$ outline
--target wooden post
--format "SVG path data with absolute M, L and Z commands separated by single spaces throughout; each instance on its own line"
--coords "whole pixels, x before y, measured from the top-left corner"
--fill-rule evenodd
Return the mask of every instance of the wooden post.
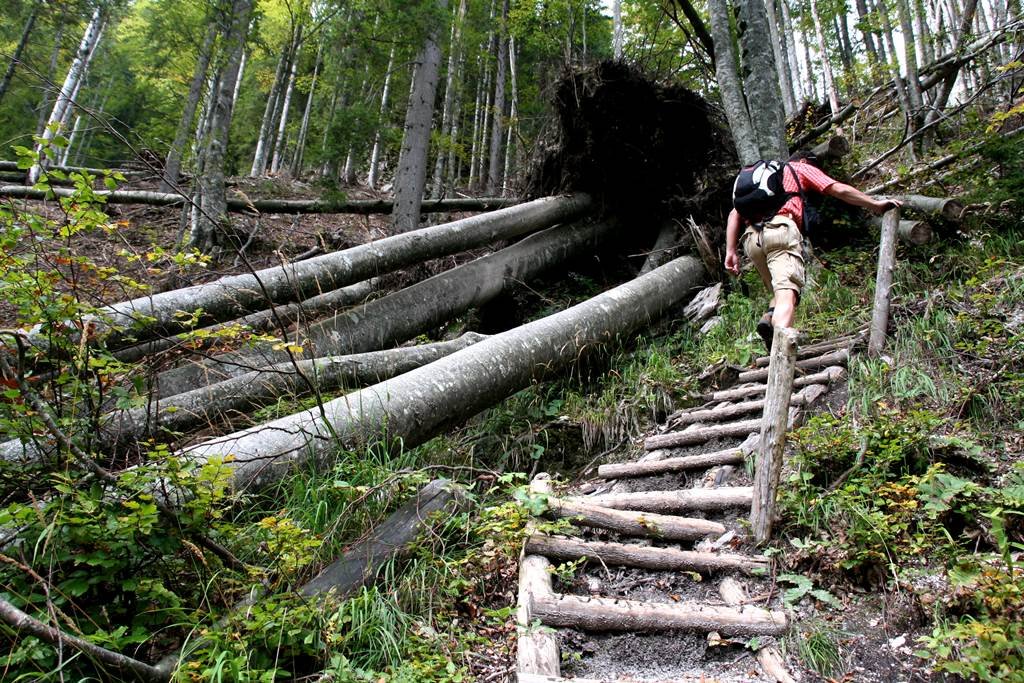
M 755 541 L 759 545 L 770 538 L 775 509 L 775 498 L 780 477 L 789 413 L 790 398 L 794 379 L 797 331 L 791 328 L 775 328 L 767 385 L 764 411 L 761 425 L 760 442 L 755 471 L 751 512 L 751 523 Z
M 868 347 L 869 356 L 878 356 L 881 352 L 887 332 L 890 304 L 890 298 L 895 258 L 895 239 L 900 220 L 900 213 L 897 207 L 884 213 L 882 220 L 880 249 L 873 310 Z
M 536 674 L 555 677 L 560 677 L 560 652 L 557 638 L 548 628 L 535 626 L 532 606 L 536 600 L 553 600 L 553 594 L 550 562 L 543 556 L 526 554 L 525 549 L 520 558 L 519 589 L 517 615 L 517 623 L 519 632 L 517 651 L 517 672 L 521 674 Z M 532 494 L 551 495 L 550 479 L 546 473 L 539 473 L 531 483 L 530 488 Z M 527 538 L 535 533 L 536 524 L 531 521 L 527 526 Z

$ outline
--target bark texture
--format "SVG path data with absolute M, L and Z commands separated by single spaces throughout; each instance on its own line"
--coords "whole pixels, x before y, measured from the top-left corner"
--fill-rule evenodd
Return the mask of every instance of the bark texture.
M 407 448 L 423 442 L 447 427 L 518 391 L 532 381 L 576 360 L 583 351 L 644 326 L 684 299 L 705 275 L 701 262 L 687 256 L 567 310 L 495 336 L 469 348 L 401 376 L 297 414 L 192 447 L 180 455 L 198 464 L 218 455 L 232 454 L 234 459 L 223 466 L 231 468 L 235 488 L 267 483 L 311 457 L 325 464 L 336 449 L 378 439 L 401 438 Z
M 316 356 L 348 354 L 380 349 L 405 341 L 447 322 L 463 312 L 492 300 L 513 283 L 527 281 L 585 249 L 594 247 L 614 229 L 611 222 L 557 226 L 528 237 L 511 246 L 435 276 L 360 307 L 345 311 L 311 326 L 302 342 Z M 289 351 L 262 348 L 253 351 L 233 352 L 165 373 L 160 378 L 161 385 L 167 378 L 179 386 L 198 386 L 210 375 L 221 378 L 237 376 L 251 370 L 289 361 Z
M 405 131 L 395 181 L 395 207 L 392 217 L 392 229 L 397 233 L 410 231 L 419 227 L 420 206 L 424 193 L 432 119 L 441 59 L 441 50 L 437 40 L 438 27 L 432 27 L 428 32 L 422 49 L 417 59 L 417 68 L 405 121 Z M 447 0 L 436 0 L 442 11 L 447 7 Z

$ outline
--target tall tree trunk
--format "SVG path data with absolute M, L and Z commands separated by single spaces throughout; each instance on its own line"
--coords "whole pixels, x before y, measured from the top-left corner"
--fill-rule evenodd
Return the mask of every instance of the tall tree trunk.
M 741 52 L 741 64 L 744 79 L 743 87 L 752 126 L 754 130 L 761 159 L 784 159 L 789 156 L 785 138 L 785 120 L 779 83 L 779 77 L 772 46 L 764 0 L 736 0 L 738 39 Z
M 42 96 L 37 115 L 35 134 L 41 136 L 45 127 L 48 115 L 51 110 L 51 89 L 48 85 L 55 82 L 60 53 L 66 21 L 67 9 L 66 5 L 62 5 L 62 9 L 57 22 L 52 50 L 49 58 L 45 81 L 46 86 L 42 88 Z
M 232 95 L 232 109 L 236 106 L 239 96 L 242 82 L 244 78 L 244 72 L 247 61 L 248 50 L 243 49 Z
M 518 126 L 518 97 L 515 36 L 509 39 L 509 56 L 511 95 L 510 115 L 508 125 L 508 138 L 506 144 L 506 152 L 502 192 L 503 196 L 507 196 L 511 191 L 511 182 L 517 163 L 517 152 L 518 148 L 516 134 Z
M 909 126 L 913 125 L 912 118 L 914 114 L 912 104 L 908 95 L 906 82 L 901 74 L 893 33 L 892 26 L 885 0 L 877 0 L 876 8 L 882 21 L 882 33 L 890 59 L 889 69 L 892 76 L 898 101 Z
M 917 51 L 915 45 L 916 38 L 913 31 L 910 8 L 908 0 L 895 0 L 897 7 L 903 39 L 904 55 L 907 72 L 906 80 L 907 86 L 907 93 L 912 111 L 913 130 L 917 129 L 919 120 L 923 112 L 923 103 L 918 72 Z
M 271 173 L 278 173 L 284 158 L 286 138 L 291 101 L 294 90 L 300 54 L 302 35 L 302 29 L 301 24 L 297 30 L 296 41 L 291 50 L 291 63 L 280 115 L 278 121 L 278 126 L 276 139 L 271 160 Z
M 623 55 L 623 30 L 621 8 L 621 0 L 613 0 L 612 4 L 613 20 L 613 58 L 617 60 L 621 60 Z
M 866 0 L 856 0 L 856 5 L 859 21 L 858 22 L 864 43 L 869 64 L 873 70 L 880 61 L 883 61 L 876 50 L 874 38 L 869 28 L 867 13 L 868 15 Z
M 221 246 L 224 240 L 227 202 L 224 175 L 224 165 L 233 110 L 232 105 L 233 92 L 238 75 L 254 0 L 231 0 L 230 15 L 225 19 L 230 22 L 223 37 L 225 62 L 220 71 L 219 83 L 215 92 L 203 172 L 199 179 L 201 213 L 191 236 L 190 245 L 206 253 L 210 253 Z
M 441 50 L 437 42 L 438 26 L 430 26 L 422 50 L 417 59 L 418 65 L 406 117 L 402 147 L 395 180 L 395 208 L 392 219 L 392 227 L 395 232 L 405 232 L 419 227 L 420 207 L 424 191 L 432 119 L 441 59 Z M 439 8 L 443 11 L 447 6 L 447 0 L 438 0 Z
M 957 78 L 961 69 L 955 68 L 949 72 L 936 89 L 932 102 L 924 119 L 924 124 L 932 127 L 925 133 L 921 148 L 926 152 L 934 144 L 937 132 L 933 124 L 939 120 L 947 104 Z M 963 44 L 964 38 L 968 33 L 978 5 L 978 0 L 966 0 L 958 29 L 955 35 L 955 42 L 952 50 L 954 54 L 959 51 Z
M 19 42 L 12 56 L 9 64 L 0 83 L 0 101 L 1 103 L 12 79 L 16 69 L 21 60 L 22 55 L 27 45 L 40 9 L 43 6 L 44 0 L 38 0 L 33 6 L 25 25 Z
M 193 123 L 202 92 L 203 83 L 206 78 L 216 36 L 218 21 L 213 17 L 209 17 L 207 29 L 198 53 L 185 106 L 172 143 L 166 158 L 163 177 L 160 186 L 160 192 L 171 192 L 177 185 L 183 153 L 188 138 L 193 129 Z
M 836 88 L 827 45 L 824 35 L 816 0 L 810 0 L 810 6 L 821 63 L 826 93 L 833 117 L 839 113 L 838 93 Z
M 476 87 L 476 94 L 473 115 L 473 123 L 471 135 L 471 147 L 469 163 L 469 167 L 468 186 L 471 188 L 475 186 L 477 175 L 477 166 L 479 147 L 479 133 L 482 118 L 483 94 L 485 88 L 483 74 L 482 59 L 478 56 L 478 75 Z
M 260 176 L 266 173 L 268 152 L 271 142 L 275 116 L 277 109 L 278 102 L 281 96 L 282 84 L 286 77 L 289 59 L 289 50 L 285 50 L 280 57 L 275 73 L 275 77 L 268 96 L 262 120 L 253 161 L 250 172 L 250 176 Z
M 789 73 L 789 66 L 786 51 L 785 41 L 779 33 L 775 7 L 775 0 L 767 0 L 766 16 L 767 16 L 770 38 L 774 53 L 783 101 L 784 113 L 788 117 L 795 111 L 796 105 Z
M 56 133 L 56 129 L 72 106 L 72 99 L 84 79 L 102 34 L 106 19 L 105 15 L 98 6 L 94 11 L 81 41 L 77 52 L 59 92 L 45 128 L 40 136 L 44 143 L 51 141 Z M 37 162 L 30 170 L 28 176 L 29 185 L 37 183 L 43 167 Z M 43 144 L 36 146 L 37 151 L 42 150 Z M 45 159 L 40 157 L 40 161 L 45 163 Z
M 726 114 L 741 164 L 749 165 L 761 158 L 755 131 L 752 125 L 737 70 L 737 61 L 732 49 L 733 44 L 726 0 L 709 0 L 708 5 L 710 27 L 715 47 L 715 64 L 716 74 Z
M 806 92 L 803 85 L 805 81 L 801 74 L 800 61 L 800 54 L 796 46 L 795 37 L 796 31 L 790 13 L 788 0 L 778 0 L 779 8 L 782 19 L 782 26 L 788 28 L 781 32 L 785 42 L 790 79 L 793 89 L 794 99 L 797 104 L 806 98 Z
M 488 195 L 494 196 L 500 187 L 501 151 L 503 140 L 503 128 L 505 116 L 505 93 L 507 76 L 508 54 L 508 24 L 509 0 L 503 0 L 501 19 L 499 28 L 500 34 L 497 41 L 496 70 L 493 109 L 493 119 L 486 189 Z
M 296 178 L 300 176 L 310 121 L 313 102 L 322 61 L 323 39 L 318 44 L 314 67 L 299 132 L 291 168 L 291 175 Z
M 460 61 L 461 45 L 461 30 L 466 12 L 466 0 L 460 0 L 457 10 L 453 16 L 452 26 L 450 34 L 450 44 L 446 78 L 445 93 L 442 109 L 441 139 L 445 142 L 437 151 L 433 173 L 432 186 L 432 196 L 437 199 L 442 196 L 443 186 L 444 168 L 447 155 L 446 151 L 455 145 L 451 135 L 453 124 L 452 116 L 458 79 L 457 67 Z
M 391 47 L 381 96 L 380 113 L 371 154 L 368 181 L 369 188 L 376 188 L 378 181 L 382 131 L 387 124 L 386 116 L 394 63 L 395 48 Z

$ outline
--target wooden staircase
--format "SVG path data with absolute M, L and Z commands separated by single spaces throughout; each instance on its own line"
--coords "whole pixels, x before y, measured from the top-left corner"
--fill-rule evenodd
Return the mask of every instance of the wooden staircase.
M 645 453 L 637 462 L 601 465 L 597 472 L 602 481 L 571 495 L 554 496 L 547 475 L 540 475 L 530 484 L 536 494 L 547 496 L 547 516 L 567 520 L 580 530 L 579 536 L 547 535 L 532 528 L 521 561 L 518 613 L 519 627 L 517 674 L 519 683 L 574 681 L 794 681 L 777 647 L 759 644 L 784 635 L 792 624 L 770 582 L 771 561 L 752 549 L 747 518 L 755 497 L 745 465 L 760 444 L 769 358 L 760 358 L 753 369 L 733 372 L 727 385 L 704 395 L 705 404 L 670 415 L 661 433 L 645 439 Z M 741 654 L 746 663 L 731 667 L 681 667 L 667 679 L 663 674 L 673 663 L 663 661 L 655 678 L 644 671 L 588 671 L 585 662 L 574 666 L 585 678 L 563 678 L 560 640 L 569 633 L 660 632 L 706 633 L 708 644 L 742 638 L 755 652 L 756 666 Z M 589 587 L 568 586 L 562 594 L 553 589 L 553 563 L 583 559 L 599 572 L 614 567 L 632 567 L 654 572 L 686 573 L 702 581 L 703 599 L 683 599 L 669 591 L 645 601 L 621 595 L 605 594 L 596 578 Z M 788 424 L 796 427 L 828 390 L 829 385 L 845 378 L 845 365 L 855 347 L 865 339 L 864 331 L 801 348 L 796 354 Z M 758 588 L 757 600 L 748 597 L 743 582 Z

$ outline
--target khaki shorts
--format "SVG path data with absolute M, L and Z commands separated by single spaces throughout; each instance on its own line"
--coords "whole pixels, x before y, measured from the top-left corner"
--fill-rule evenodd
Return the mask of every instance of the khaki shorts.
M 755 231 L 752 227 L 748 227 L 742 238 L 744 251 L 754 264 L 766 286 L 771 288 L 773 292 L 783 290 L 794 290 L 799 294 L 805 283 L 805 275 L 801 233 L 792 220 L 785 216 L 777 216 L 765 224 L 762 232 Z

